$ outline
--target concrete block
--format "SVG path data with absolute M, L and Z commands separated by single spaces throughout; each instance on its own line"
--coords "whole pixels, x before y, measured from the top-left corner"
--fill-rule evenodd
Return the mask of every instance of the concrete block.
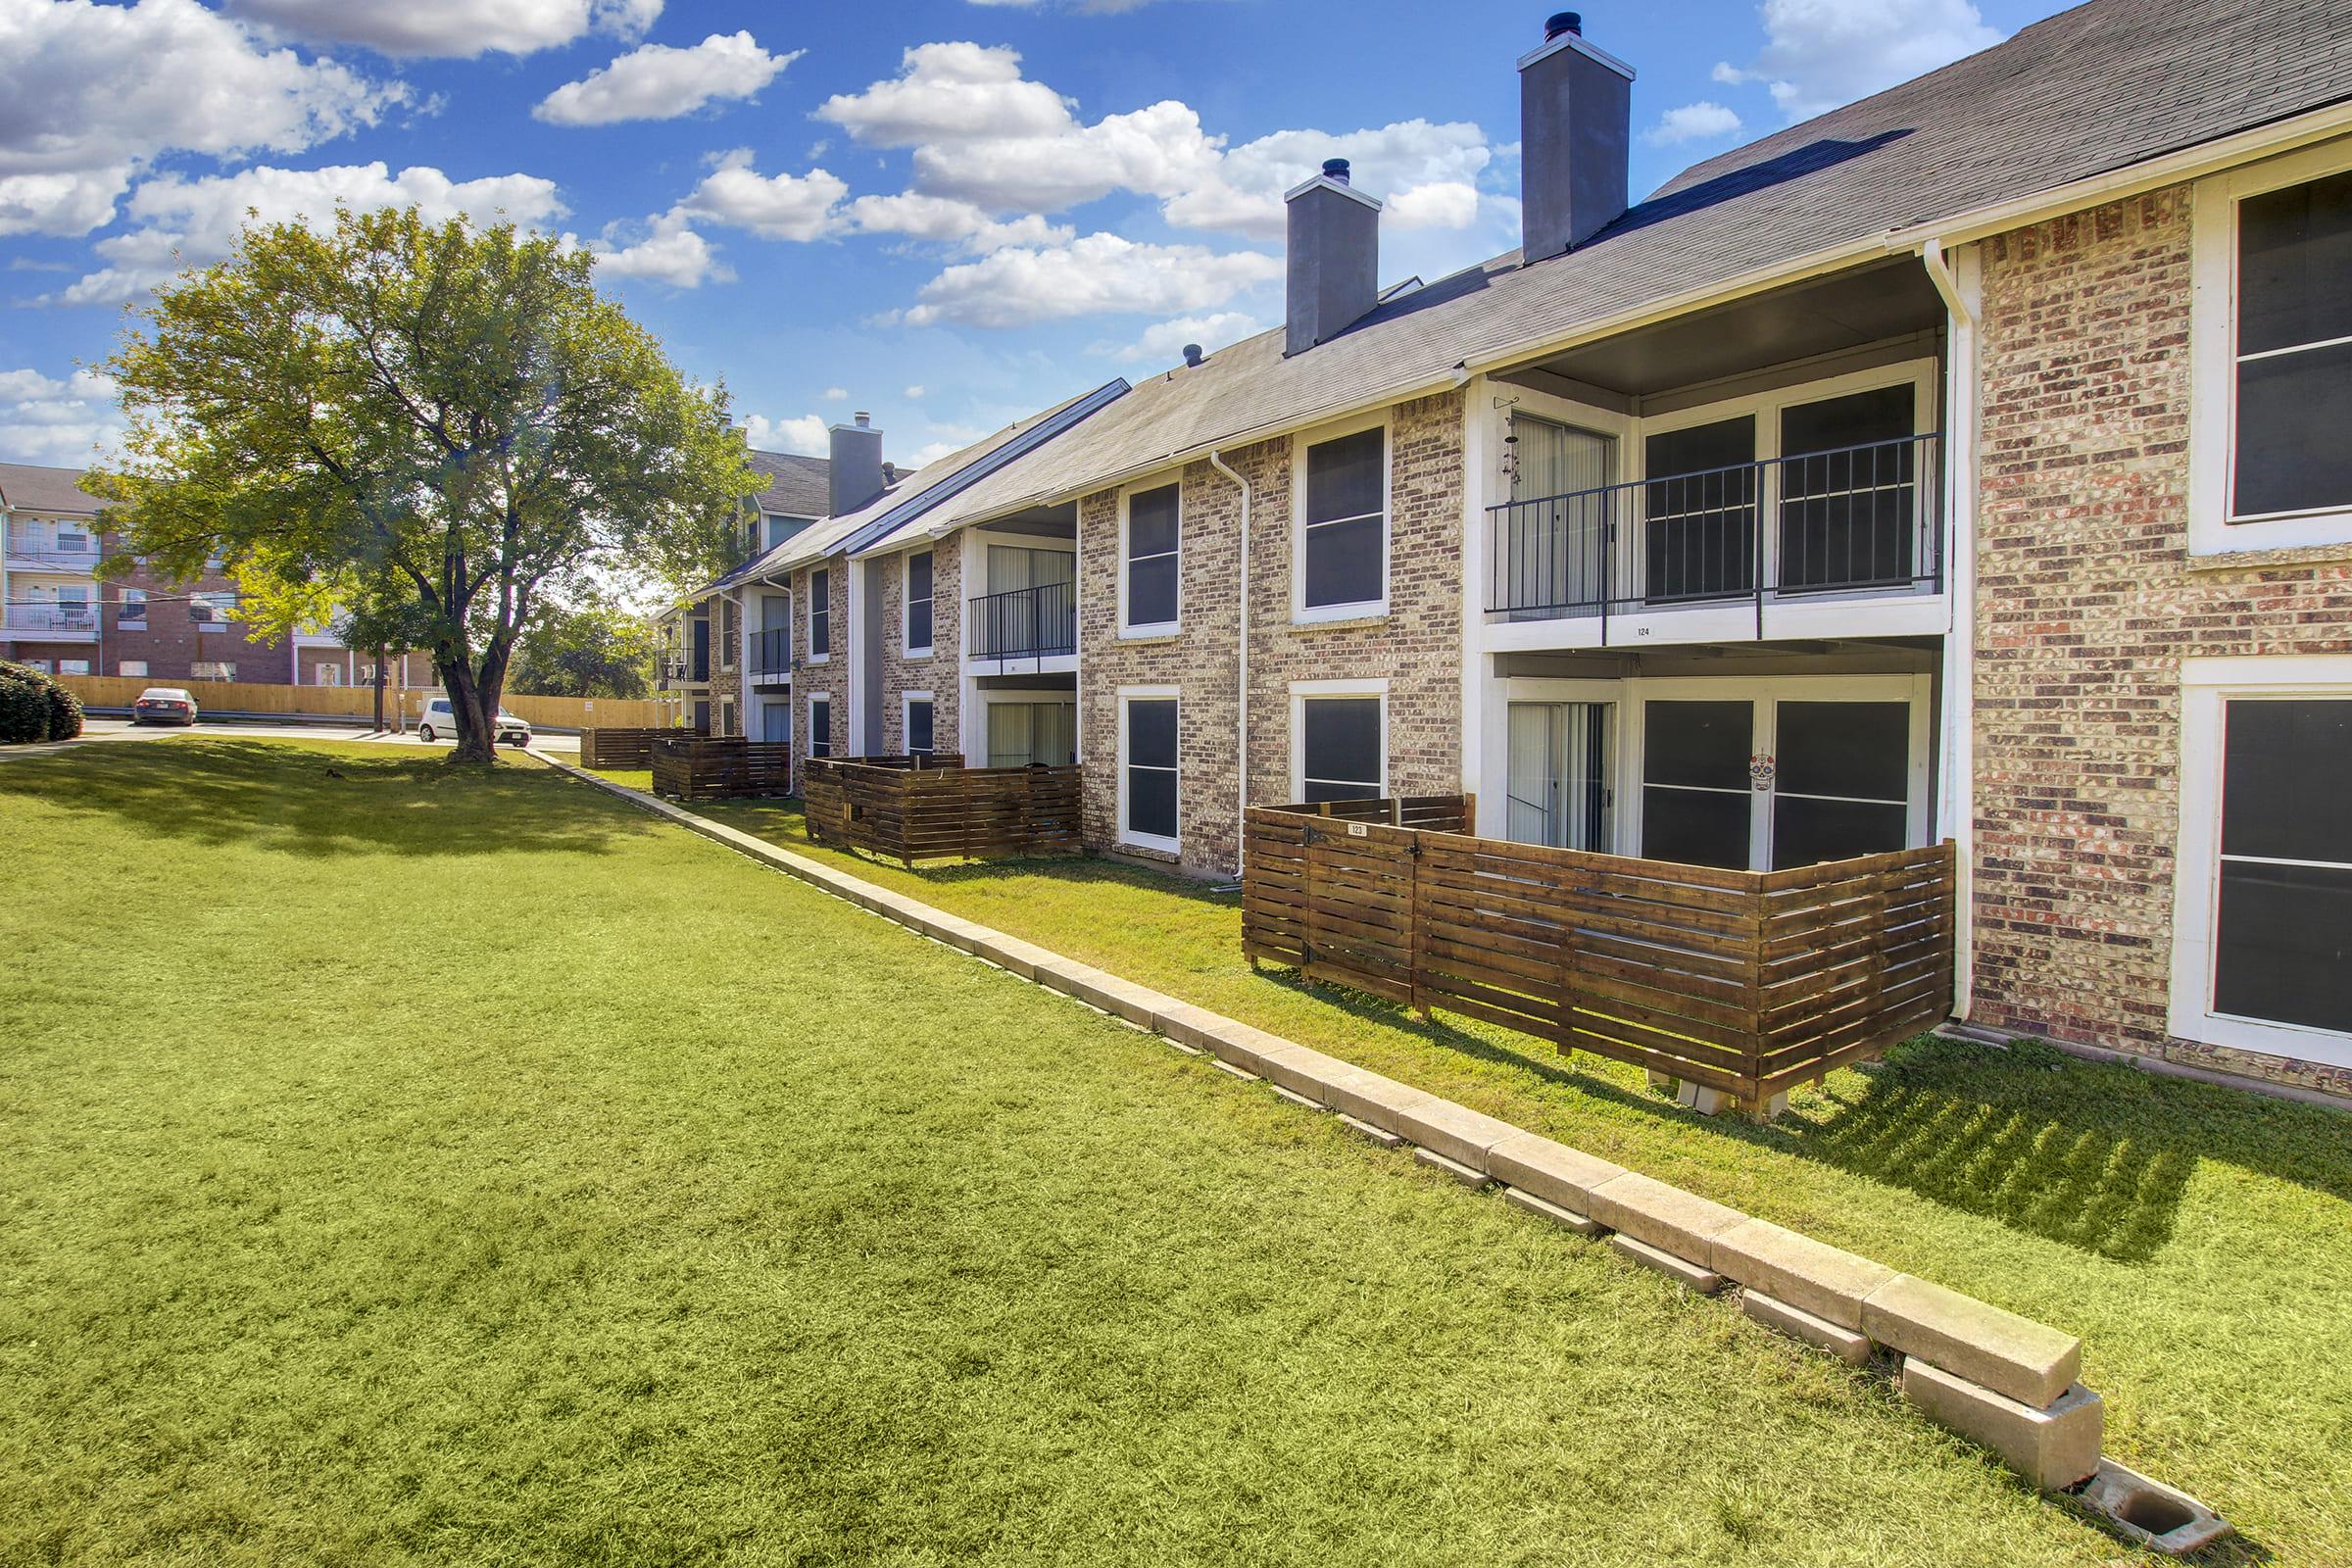
M 1517 1187 L 1506 1187 L 1502 1195 L 1504 1201 L 1509 1205 L 1586 1237 L 1594 1237 L 1605 1234 L 1605 1228 L 1584 1214 L 1550 1201 L 1533 1193 Z
M 1673 1091 L 1678 1090 L 1679 1082 L 1673 1075 L 1654 1068 L 1646 1068 L 1645 1075 L 1648 1086 L 1654 1089 Z
M 1677 1085 L 1677 1099 L 1681 1104 L 1703 1115 L 1718 1115 L 1730 1102 L 1730 1097 L 1722 1091 L 1698 1084 L 1691 1080 L 1683 1079 Z
M 2080 1502 L 2132 1544 L 2164 1556 L 2185 1556 L 2234 1535 L 2233 1526 L 2197 1498 L 2102 1456 L 2094 1473 L 2078 1496 Z
M 1606 1244 L 1632 1260 L 1665 1275 L 1679 1284 L 1699 1294 L 1709 1295 L 1722 1288 L 1725 1282 L 1721 1276 L 1673 1253 L 1622 1234 L 1608 1236 Z
M 1155 994 L 1086 964 L 1067 959 L 1057 959 L 1050 965 L 1040 964 L 1036 975 L 1040 982 L 1147 1029 L 1153 1027 Z
M 1432 1097 L 1409 1086 L 1362 1068 L 1350 1068 L 1321 1085 L 1327 1093 L 1326 1102 L 1334 1108 L 1409 1138 L 1409 1131 L 1396 1124 L 1398 1112 Z
M 1242 1081 L 1253 1083 L 1260 1081 L 1257 1075 L 1233 1063 L 1211 1057 L 1210 1065 L 1219 1071 Z
M 1760 1219 L 1750 1218 L 1710 1238 L 1707 1261 L 1714 1270 L 1745 1286 L 1846 1330 L 1862 1331 L 1864 1298 L 1896 1276 L 1895 1270 Z
M 1279 1085 L 1273 1085 L 1274 1091 L 1277 1098 L 1302 1108 L 1319 1112 L 1325 1109 L 1319 1103 Z
M 1151 1027 L 1171 1039 L 1216 1053 L 1216 1040 L 1222 1031 L 1235 1026 L 1233 1021 L 1204 1008 L 1136 987 L 1137 991 L 1150 998 L 1152 1013 Z
M 1421 1095 L 1416 1099 L 1390 1106 L 1390 1118 L 1380 1123 L 1422 1147 L 1484 1175 L 1489 1172 L 1487 1154 L 1494 1144 L 1522 1135 L 1517 1127 L 1436 1096 Z
M 1280 1037 L 1247 1024 L 1231 1020 L 1226 1020 L 1198 1044 L 1222 1059 L 1232 1061 L 1263 1076 L 1269 1076 L 1263 1064 L 1271 1056 L 1285 1052 L 1302 1049 Z
M 1862 1326 L 1873 1340 L 2036 1409 L 2051 1405 L 2080 1376 L 2081 1343 L 2078 1338 L 1913 1276 L 1899 1274 L 1873 1290 L 1865 1299 Z
M 1637 1173 L 1628 1173 L 1593 1186 L 1587 1210 L 1594 1219 L 1634 1239 L 1703 1266 L 1711 1254 L 1711 1238 L 1748 1219 L 1743 1213 Z
M 1492 1178 L 1483 1171 L 1455 1160 L 1425 1147 L 1416 1147 L 1413 1153 L 1416 1162 L 1435 1170 L 1473 1190 L 1480 1190 L 1491 1184 Z
M 1743 1313 L 1764 1326 L 1821 1348 L 1849 1364 L 1859 1366 L 1868 1361 L 1873 1346 L 1866 1335 L 1815 1315 L 1750 1287 L 1742 1292 L 1740 1304 Z
M 1627 1173 L 1623 1167 L 1532 1133 L 1519 1133 L 1494 1144 L 1488 1152 L 1486 1168 L 1498 1179 L 1557 1206 L 1584 1215 L 1590 1212 L 1592 1188 Z
M 2010 1468 L 2042 1491 L 2060 1491 L 2083 1480 L 2097 1469 L 2103 1431 L 2103 1405 L 2100 1397 L 2075 1383 L 2044 1406 L 2030 1405 L 1919 1359 L 1906 1358 L 1901 1383 L 1903 1395 L 1933 1420 L 1997 1454 Z
M 981 955 L 1024 979 L 1035 980 L 1040 962 L 1051 962 L 1054 956 L 1048 951 L 1001 932 L 991 932 Z
M 1338 1113 L 1337 1120 L 1344 1128 L 1356 1135 L 1387 1149 L 1396 1149 L 1404 1146 L 1405 1140 L 1396 1134 L 1345 1113 Z

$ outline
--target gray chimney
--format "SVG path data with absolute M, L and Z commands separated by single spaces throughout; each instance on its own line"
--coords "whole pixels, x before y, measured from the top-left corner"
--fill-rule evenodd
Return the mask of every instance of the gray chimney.
M 882 431 L 871 427 L 869 413 L 858 412 L 851 425 L 834 424 L 830 429 L 829 495 L 831 515 L 841 515 L 858 510 L 882 492 L 886 483 L 882 452 Z
M 1321 174 L 1287 192 L 1288 251 L 1286 353 L 1295 355 L 1336 336 L 1372 309 L 1377 301 L 1379 201 L 1352 189 L 1347 160 L 1327 160 Z
M 1544 44 L 1518 61 L 1522 81 L 1522 150 L 1523 262 L 1530 264 L 1558 255 L 1584 242 L 1627 211 L 1629 204 L 1630 99 L 1634 69 L 1585 41 L 1578 14 L 1564 11 L 1547 19 Z

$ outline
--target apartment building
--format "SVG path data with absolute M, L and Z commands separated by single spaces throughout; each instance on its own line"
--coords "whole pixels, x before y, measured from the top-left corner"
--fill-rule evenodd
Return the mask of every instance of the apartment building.
M 0 463 L 0 658 L 64 674 L 115 676 L 174 684 L 208 680 L 335 686 L 372 684 L 374 654 L 345 647 L 329 628 L 269 638 L 238 623 L 236 582 L 218 570 L 184 583 L 164 579 L 140 565 L 122 577 L 98 578 L 98 564 L 122 552 L 122 540 L 105 529 L 97 501 L 79 489 L 81 469 Z M 413 652 L 395 658 L 385 676 L 390 687 L 425 689 L 434 685 L 428 659 Z

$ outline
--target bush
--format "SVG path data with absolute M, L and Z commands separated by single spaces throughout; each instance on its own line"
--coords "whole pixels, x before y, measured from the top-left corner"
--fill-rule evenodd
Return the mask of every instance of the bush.
M 0 662 L 0 744 L 24 744 L 74 738 L 82 732 L 82 711 L 78 700 L 50 677 L 27 665 Z

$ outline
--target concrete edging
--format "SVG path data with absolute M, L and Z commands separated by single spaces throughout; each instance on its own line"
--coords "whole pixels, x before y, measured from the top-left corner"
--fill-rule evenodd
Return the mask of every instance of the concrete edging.
M 2082 1484 L 2098 1467 L 2103 1404 L 2078 1383 L 2082 1342 L 2074 1336 L 1806 1237 L 1376 1073 L 928 906 L 534 750 L 539 761 L 883 916 L 1199 1053 L 1388 1142 L 1410 1144 L 1435 1167 L 1473 1188 L 1497 1184 L 1513 1206 L 1583 1235 L 1612 1242 L 1621 1252 L 1699 1291 L 1738 1286 L 1750 1318 L 1848 1363 L 1862 1361 L 1874 1346 L 1903 1360 L 1902 1390 L 1922 1412 L 1996 1454 L 2036 1487 L 2053 1492 Z

